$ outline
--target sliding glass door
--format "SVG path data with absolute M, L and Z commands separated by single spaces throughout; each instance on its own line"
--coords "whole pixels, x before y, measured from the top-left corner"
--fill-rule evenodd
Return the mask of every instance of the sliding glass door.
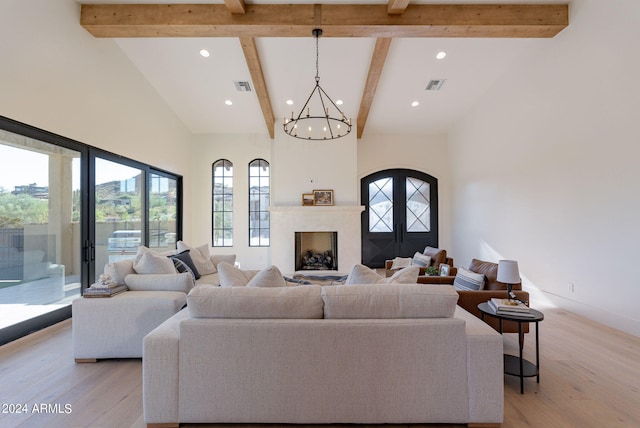
M 82 161 L 82 152 L 0 129 L 0 329 L 26 322 L 32 318 L 66 307 L 72 300 L 80 295 L 82 264 L 80 253 L 82 235 L 81 224 L 83 217 L 80 188 Z
M 143 218 L 143 194 L 145 174 L 143 170 L 99 157 L 95 157 L 95 182 L 94 191 L 95 229 L 94 248 L 96 269 L 93 277 L 95 281 L 102 272 L 101 267 L 108 263 L 126 258 L 130 258 L 136 254 L 138 247 L 144 243 L 145 225 Z
M 141 244 L 163 251 L 174 249 L 177 240 L 181 239 L 181 208 L 182 178 L 177 175 L 16 122 L 0 116 L 0 345 L 30 332 L 70 317 L 72 300 L 80 296 L 83 290 L 97 280 L 107 262 L 134 257 Z

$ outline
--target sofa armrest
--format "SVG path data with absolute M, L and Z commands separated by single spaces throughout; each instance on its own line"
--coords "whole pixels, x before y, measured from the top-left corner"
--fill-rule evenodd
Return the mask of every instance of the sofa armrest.
M 156 423 L 177 424 L 179 420 L 179 356 L 180 324 L 181 320 L 189 318 L 188 309 L 183 309 L 146 335 L 143 340 L 143 399 L 144 419 L 147 424 Z
M 193 288 L 194 284 L 193 276 L 190 273 L 186 272 L 185 273 L 167 274 L 130 274 L 124 277 L 124 282 L 131 291 L 179 291 L 187 293 Z
M 489 425 L 503 422 L 504 406 L 503 355 L 503 339 L 492 328 L 458 306 L 454 317 L 464 319 L 466 324 L 467 356 L 467 367 L 469 390 L 469 420 Z
M 477 306 L 481 303 L 486 302 L 492 298 L 507 298 L 507 290 L 489 290 L 467 291 L 458 290 L 459 297 L 458 301 L 458 305 L 477 317 L 482 319 L 482 315 Z M 503 333 L 518 333 L 518 323 L 509 321 L 502 321 Z M 497 331 L 499 331 L 499 320 L 491 316 L 484 316 L 485 321 Z M 516 297 L 523 302 L 529 302 L 529 293 L 521 290 L 514 290 Z M 528 323 L 523 323 L 523 332 L 526 333 L 530 330 Z

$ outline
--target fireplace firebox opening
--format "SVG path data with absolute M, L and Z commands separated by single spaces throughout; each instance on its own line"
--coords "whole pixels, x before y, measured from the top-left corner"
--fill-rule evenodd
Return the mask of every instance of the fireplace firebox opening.
M 295 232 L 295 271 L 310 270 L 338 270 L 338 257 L 337 232 Z

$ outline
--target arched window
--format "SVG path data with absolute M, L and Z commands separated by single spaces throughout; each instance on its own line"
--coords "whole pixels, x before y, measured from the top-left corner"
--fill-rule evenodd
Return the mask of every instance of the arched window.
M 213 163 L 212 172 L 213 179 L 212 182 L 212 247 L 228 247 L 233 245 L 233 163 L 225 159 L 220 159 Z
M 269 210 L 270 198 L 270 163 L 263 159 L 255 159 L 249 163 L 249 246 L 269 246 L 270 240 L 270 214 Z

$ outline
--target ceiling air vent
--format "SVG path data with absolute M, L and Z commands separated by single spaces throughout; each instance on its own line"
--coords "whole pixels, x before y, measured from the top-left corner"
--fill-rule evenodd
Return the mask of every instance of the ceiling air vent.
M 430 91 L 437 91 L 441 89 L 446 79 L 433 79 L 428 82 L 425 88 L 425 90 Z
M 247 81 L 234 81 L 234 85 L 237 91 L 244 92 L 249 92 L 252 90 L 249 82 Z

